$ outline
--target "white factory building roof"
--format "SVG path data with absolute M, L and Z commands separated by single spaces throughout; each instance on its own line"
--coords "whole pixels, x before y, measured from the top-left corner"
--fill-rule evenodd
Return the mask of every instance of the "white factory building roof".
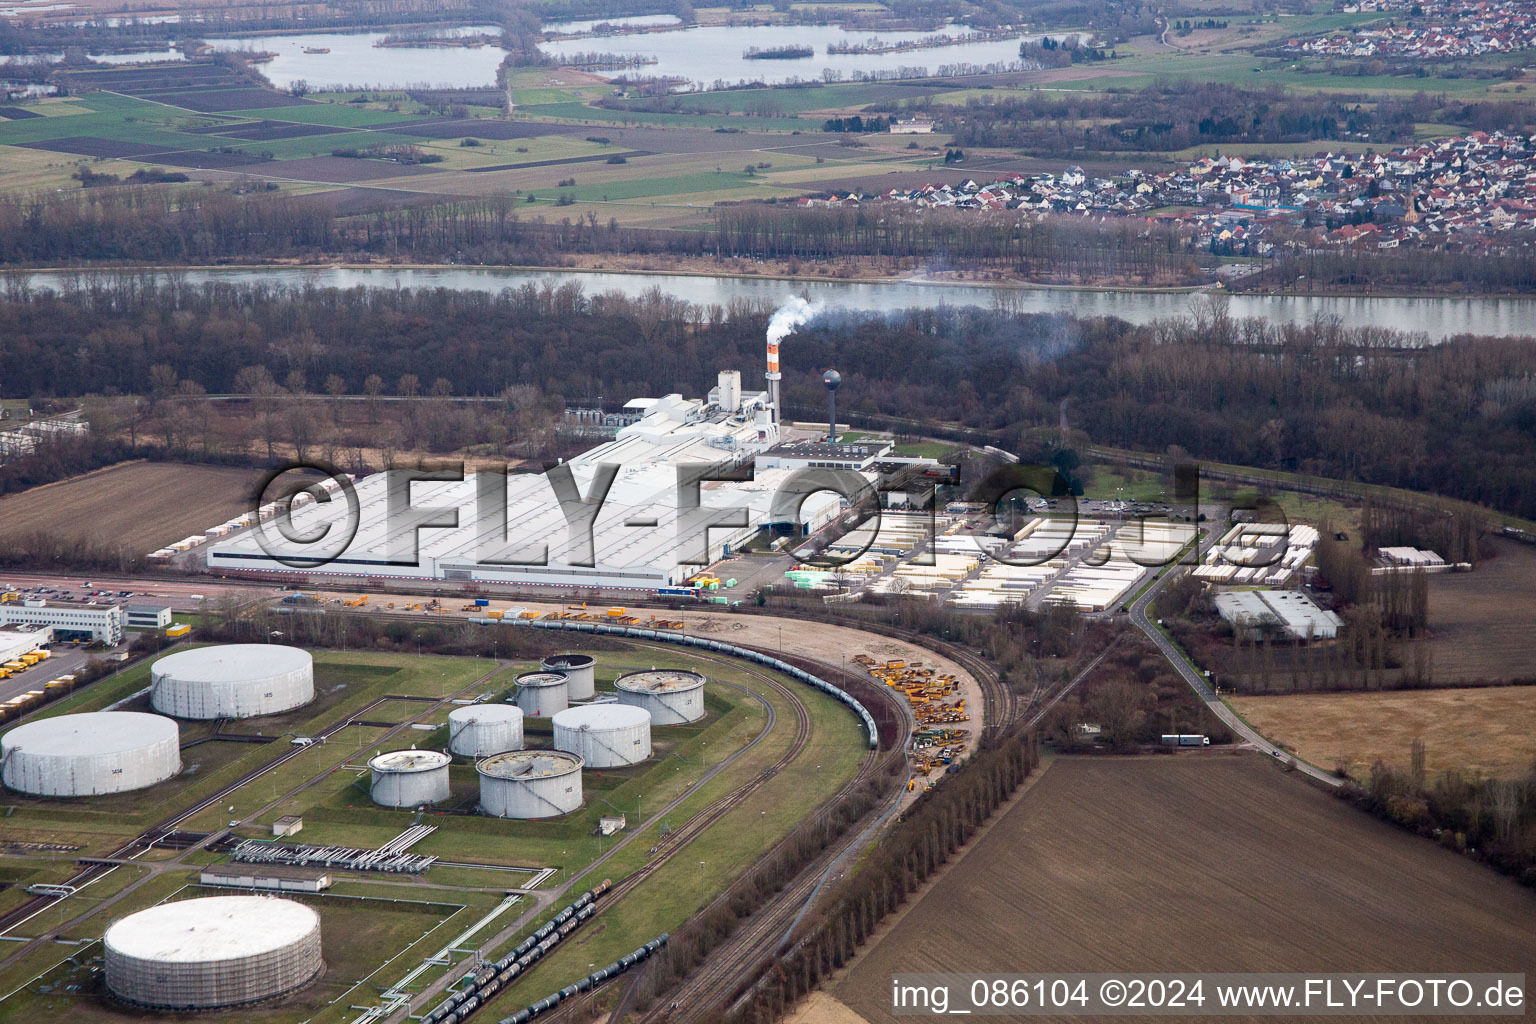
M 469 580 L 547 585 L 647 589 L 679 583 L 699 565 L 722 556 L 725 547 L 745 541 L 762 526 L 795 514 L 774 508 L 774 497 L 793 471 L 761 468 L 748 482 L 705 481 L 699 485 L 699 509 L 680 508 L 678 476 L 680 466 L 737 465 L 777 443 L 778 429 L 764 392 L 741 393 L 739 374 L 726 373 L 706 400 L 687 400 L 676 394 L 638 401 L 645 414 L 606 442 L 569 461 L 572 478 L 582 498 L 590 496 L 602 465 L 617 466 L 616 475 L 591 524 L 591 549 L 584 523 L 570 524 L 547 474 L 508 474 L 505 479 L 505 511 L 479 501 L 480 476 L 468 473 L 462 481 L 418 481 L 410 486 L 410 506 L 416 510 L 455 510 L 458 526 L 412 528 L 407 515 L 390 518 L 388 474 L 378 474 L 356 482 L 361 515 L 357 531 L 344 551 L 293 548 L 272 524 L 265 528 L 268 546 L 281 555 L 280 546 L 297 554 L 336 554 L 331 561 L 303 572 Z M 206 558 L 210 569 L 290 570 L 263 548 L 255 530 L 245 530 L 209 545 Z M 308 534 L 327 523 L 344 524 L 346 502 L 310 502 L 294 509 L 291 533 Z M 798 523 L 815 530 L 837 514 L 841 499 L 828 491 L 811 495 L 798 510 Z M 414 512 L 420 522 L 440 521 L 436 515 Z
M 1327 639 L 1336 637 L 1342 621 L 1336 613 L 1318 607 L 1307 594 L 1293 590 L 1250 590 L 1221 593 L 1213 598 L 1220 616 L 1237 628 L 1256 634 L 1266 623 L 1272 623 L 1288 637 Z

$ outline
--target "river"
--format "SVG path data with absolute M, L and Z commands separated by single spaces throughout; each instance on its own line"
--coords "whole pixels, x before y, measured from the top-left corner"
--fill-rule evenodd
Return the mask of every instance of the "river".
M 1118 317 L 1138 325 L 1187 313 L 1195 296 L 1189 293 L 1058 289 L 1001 288 L 943 282 L 839 282 L 705 276 L 471 268 L 319 268 L 198 269 L 179 272 L 189 282 L 261 283 L 297 287 L 447 288 L 488 292 L 530 284 L 558 286 L 575 281 L 589 294 L 616 291 L 633 297 L 653 287 L 691 303 L 724 305 L 734 300 L 755 300 L 778 304 L 791 295 L 801 295 L 828 308 L 880 312 L 911 307 L 945 305 L 993 306 L 1002 295 L 1015 311 Z M 1523 335 L 1536 333 L 1536 298 L 1424 298 L 1232 295 L 1224 298 L 1234 317 L 1260 317 L 1283 323 L 1305 323 L 1318 316 L 1335 317 L 1348 327 L 1377 326 L 1422 333 L 1435 342 L 1458 334 Z M 24 274 L 33 286 L 57 289 L 76 276 L 57 272 Z

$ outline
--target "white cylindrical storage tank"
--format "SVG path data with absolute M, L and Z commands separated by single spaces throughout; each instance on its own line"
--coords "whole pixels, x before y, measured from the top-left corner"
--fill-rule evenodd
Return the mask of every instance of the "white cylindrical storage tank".
M 450 753 L 473 758 L 479 758 L 508 751 L 518 750 L 523 747 L 523 711 L 514 705 L 502 704 L 478 704 L 454 709 L 448 716 Z
M 446 801 L 450 795 L 449 756 L 441 751 L 418 750 L 398 750 L 379 754 L 370 760 L 372 800 L 385 807 L 406 808 Z
M 179 727 L 175 721 L 159 715 L 133 712 L 95 712 L 59 716 L 22 725 L 0 737 L 0 761 L 4 785 L 12 789 L 41 796 L 73 797 L 109 794 L 143 788 L 173 777 L 180 772 Z
M 321 919 L 316 911 L 304 904 L 272 896 L 210 896 L 164 904 L 129 915 L 111 924 L 104 936 L 105 981 L 109 990 L 121 1000 L 160 1010 L 206 1010 L 248 1004 L 292 993 L 316 978 L 322 969 Z
M 650 716 L 643 708 L 611 703 L 571 708 L 554 715 L 554 748 L 579 755 L 588 768 L 607 768 L 633 765 L 645 760 L 651 755 Z
M 655 725 L 679 725 L 697 721 L 704 716 L 704 693 L 705 677 L 697 672 L 686 670 L 654 669 L 624 674 L 616 680 L 619 703 L 646 709 Z
M 550 717 L 566 709 L 569 703 L 567 678 L 562 673 L 546 672 L 529 672 L 516 677 L 516 702 L 525 715 L 535 717 Z
M 506 818 L 533 819 L 559 816 L 578 810 L 582 803 L 582 759 L 562 751 L 526 750 L 498 754 L 479 762 L 477 768 L 480 778 L 480 806 L 483 813 Z
M 245 718 L 278 713 L 306 705 L 314 699 L 313 660 L 309 652 L 289 646 L 264 644 L 236 644 L 199 648 L 170 655 L 153 663 L 151 703 L 157 711 L 183 719 Z
M 546 672 L 556 672 L 565 675 L 568 681 L 568 700 L 589 700 L 595 695 L 595 661 L 593 657 L 580 654 L 566 653 L 551 656 L 541 660 L 541 669 Z

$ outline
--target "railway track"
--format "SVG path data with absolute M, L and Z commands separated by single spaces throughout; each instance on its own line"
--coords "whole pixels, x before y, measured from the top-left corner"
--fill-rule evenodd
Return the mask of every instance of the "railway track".
M 786 751 L 772 764 L 730 794 L 691 816 L 657 845 L 656 854 L 634 872 L 614 884 L 596 912 L 598 916 L 627 896 L 698 836 L 738 806 L 797 758 L 811 739 L 811 717 L 801 698 L 789 687 L 758 668 L 741 661 L 693 651 L 694 658 L 742 670 L 785 697 L 796 712 L 796 733 Z M 412 1000 L 413 1011 L 429 1004 L 455 983 L 474 963 L 470 961 L 448 972 Z M 759 734 L 697 784 L 703 784 L 766 738 L 776 724 L 777 713 L 770 701 L 762 700 L 767 718 Z M 620 843 L 549 894 L 554 901 L 600 869 L 603 863 L 623 847 Z M 481 948 L 492 952 L 515 937 L 527 924 L 519 920 L 492 937 Z M 675 654 L 675 648 L 643 641 L 629 641 L 635 648 Z M 719 684 L 750 694 L 749 687 L 717 680 Z M 671 807 L 692 796 L 692 790 L 679 796 Z M 663 808 L 657 815 L 665 814 L 669 808 Z
M 180 832 L 179 825 L 227 798 L 231 794 L 304 752 L 309 747 L 290 747 L 278 756 L 246 773 L 228 785 L 191 806 L 180 810 L 109 852 L 101 859 L 118 861 L 132 859 Z M 378 698 L 345 719 L 321 731 L 316 737 L 326 739 L 353 724 L 361 724 L 359 717 L 383 703 L 403 699 L 431 701 L 434 705 L 448 701 L 480 686 L 498 668 L 447 698 L 422 698 L 387 695 Z M 38 896 L 0 916 L 0 936 L 31 917 L 58 902 L 60 897 Z M 62 883 L 76 889 L 98 880 L 119 866 L 115 864 L 92 864 L 84 867 Z

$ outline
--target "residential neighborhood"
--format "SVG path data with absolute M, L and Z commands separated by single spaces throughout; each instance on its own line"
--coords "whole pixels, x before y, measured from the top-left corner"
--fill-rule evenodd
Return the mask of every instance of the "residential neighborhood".
M 874 204 L 977 211 L 1023 210 L 1041 216 L 1134 217 L 1186 227 L 1189 245 L 1227 255 L 1266 256 L 1278 246 L 1459 247 L 1498 249 L 1529 245 L 1534 238 L 1524 230 L 1536 225 L 1536 138 L 1514 134 L 1474 132 L 1465 136 L 1427 141 L 1381 153 L 1321 152 L 1306 158 L 1246 159 L 1236 156 L 1204 157 L 1177 170 L 1155 173 L 1132 169 L 1115 178 L 1090 177 L 1081 167 L 1069 166 L 1061 174 L 1017 175 L 983 184 L 974 180 L 887 191 L 878 195 L 852 193 L 798 199 L 800 206 L 860 206 Z
M 1536 47 L 1536 5 L 1527 0 L 1364 0 L 1341 7 L 1343 14 L 1375 11 L 1401 13 L 1410 21 L 1321 36 L 1288 40 L 1285 49 L 1296 54 L 1354 57 L 1460 58 Z

